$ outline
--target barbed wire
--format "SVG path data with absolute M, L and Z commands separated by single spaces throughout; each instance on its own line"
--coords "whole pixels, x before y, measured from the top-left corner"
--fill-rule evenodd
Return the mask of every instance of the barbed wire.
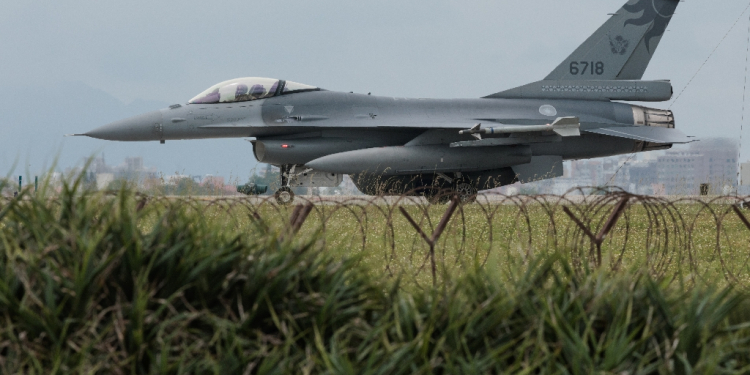
M 433 247 L 438 274 L 448 274 L 465 267 L 505 267 L 515 264 L 512 260 L 524 261 L 534 255 L 561 252 L 568 254 L 573 268 L 581 273 L 588 268 L 601 266 L 613 270 L 637 267 L 658 277 L 687 278 L 697 282 L 723 277 L 727 283 L 742 288 L 750 288 L 750 230 L 742 209 L 750 203 L 750 198 L 733 196 L 701 197 L 660 197 L 636 195 L 616 189 L 576 188 L 562 195 L 522 195 L 480 194 L 472 204 L 458 204 Z M 236 197 L 214 198 L 150 196 L 135 194 L 136 206 L 144 218 L 166 210 L 191 210 L 209 220 L 221 220 L 226 227 L 241 233 L 258 233 L 249 229 L 258 228 L 268 232 L 284 233 L 298 204 L 311 206 L 295 236 L 316 239 L 321 248 L 332 249 L 346 255 L 356 255 L 373 270 L 384 271 L 387 276 L 407 278 L 419 285 L 429 282 L 429 247 L 405 218 L 407 214 L 426 233 L 434 233 L 449 206 L 430 203 L 422 197 L 408 196 L 296 197 L 293 206 L 278 205 L 273 197 Z M 0 201 L 0 211 L 14 199 L 5 198 Z M 53 196 L 48 201 L 50 205 L 61 205 Z

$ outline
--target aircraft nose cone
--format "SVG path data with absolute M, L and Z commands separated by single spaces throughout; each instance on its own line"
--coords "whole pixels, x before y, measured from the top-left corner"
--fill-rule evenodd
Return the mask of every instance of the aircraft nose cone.
M 162 136 L 162 115 L 160 111 L 153 111 L 144 114 L 113 122 L 83 134 L 93 138 L 106 140 L 121 141 L 139 141 L 160 140 Z

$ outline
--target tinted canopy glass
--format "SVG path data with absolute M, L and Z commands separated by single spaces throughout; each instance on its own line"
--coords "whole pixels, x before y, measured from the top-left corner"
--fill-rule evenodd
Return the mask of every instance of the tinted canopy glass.
M 222 82 L 211 87 L 189 101 L 190 104 L 198 104 L 229 103 L 256 100 L 271 97 L 275 95 L 280 81 L 275 79 L 252 77 L 246 77 Z
M 245 77 L 222 82 L 211 87 L 189 101 L 190 104 L 201 104 L 228 103 L 248 101 L 269 98 L 279 94 L 285 94 L 297 92 L 320 90 L 319 88 L 294 82 L 267 78 L 251 77 Z M 284 89 L 279 90 L 280 86 Z

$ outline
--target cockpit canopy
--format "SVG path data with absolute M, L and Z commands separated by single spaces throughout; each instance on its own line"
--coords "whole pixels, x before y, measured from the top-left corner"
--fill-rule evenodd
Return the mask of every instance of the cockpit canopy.
M 249 101 L 263 99 L 286 94 L 305 91 L 313 91 L 320 90 L 319 88 L 290 81 L 279 80 L 267 78 L 251 77 L 247 77 L 224 81 L 209 88 L 189 101 L 189 104 L 200 104 L 229 103 Z

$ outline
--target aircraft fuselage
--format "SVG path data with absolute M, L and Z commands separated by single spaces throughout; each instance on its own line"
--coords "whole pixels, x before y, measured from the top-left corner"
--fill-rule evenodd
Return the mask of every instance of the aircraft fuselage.
M 440 129 L 440 135 L 413 145 L 441 145 L 447 147 L 453 142 L 473 140 L 470 135 L 459 135 L 458 131 L 480 123 L 487 126 L 500 123 L 525 124 L 531 125 L 549 123 L 559 117 L 574 116 L 579 117 L 583 133 L 580 137 L 567 137 L 558 142 L 530 143 L 532 155 L 561 155 L 564 160 L 600 157 L 640 151 L 643 141 L 584 133 L 591 128 L 634 126 L 634 105 L 602 101 L 513 99 L 415 99 L 375 96 L 328 91 L 298 93 L 248 102 L 180 105 L 119 121 L 86 133 L 95 138 L 124 141 L 159 141 L 214 138 L 255 137 L 258 141 L 271 140 L 285 141 L 290 155 L 289 160 L 270 160 L 272 164 L 304 164 L 319 157 L 333 153 L 367 148 L 405 145 L 422 134 Z M 295 143 L 315 141 L 316 151 L 301 155 L 294 153 Z

